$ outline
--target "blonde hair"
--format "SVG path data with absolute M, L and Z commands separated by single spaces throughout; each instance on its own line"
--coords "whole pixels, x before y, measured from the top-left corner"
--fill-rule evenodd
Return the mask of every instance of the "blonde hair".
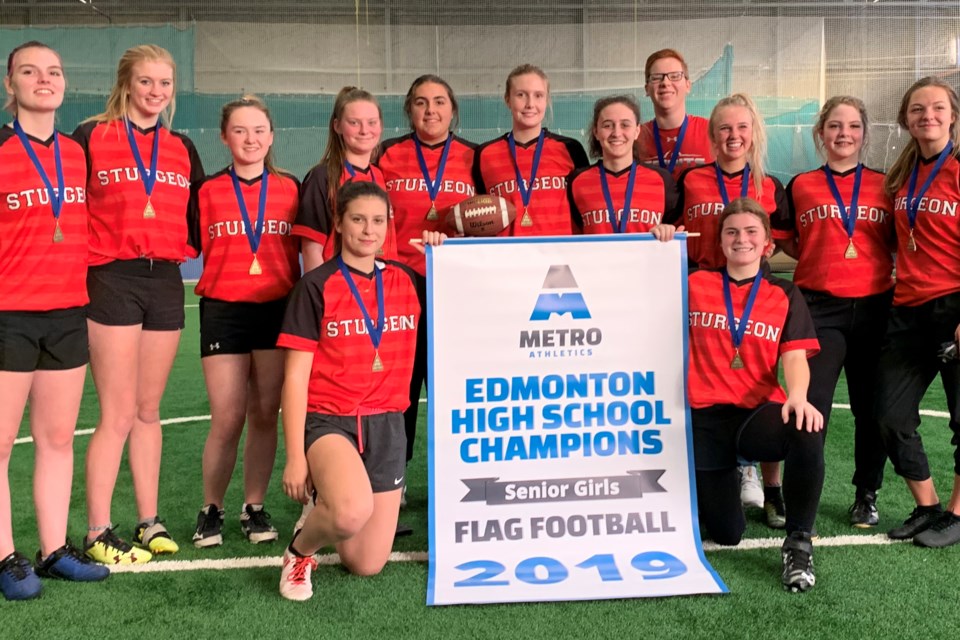
M 121 57 L 118 65 L 115 83 L 107 100 L 105 111 L 86 120 L 86 122 L 108 122 L 121 119 L 127 116 L 130 108 L 130 86 L 133 80 L 135 66 L 142 62 L 155 62 L 168 64 L 171 68 L 173 76 L 174 88 L 170 102 L 161 114 L 165 126 L 171 129 L 176 105 L 176 64 L 168 51 L 157 45 L 147 44 L 133 47 L 126 50 Z
M 752 122 L 752 143 L 750 148 L 747 152 L 747 160 L 750 166 L 750 173 L 754 182 L 758 197 L 762 194 L 762 185 L 766 176 L 765 164 L 766 160 L 767 140 L 763 121 L 754 102 L 747 94 L 735 93 L 720 100 L 712 110 L 709 120 L 709 136 L 712 142 L 716 142 L 717 130 L 721 110 L 727 107 L 743 107 L 749 112 Z
M 544 82 L 547 88 L 547 94 L 549 98 L 550 84 L 548 76 L 540 67 L 530 64 L 521 64 L 513 69 L 508 75 L 505 84 L 504 100 L 508 102 L 514 78 L 524 75 L 533 74 L 541 78 Z
M 954 120 L 949 129 L 950 139 L 954 142 L 953 156 L 960 158 L 960 127 L 956 121 L 960 116 L 960 101 L 956 92 L 951 85 L 939 78 L 929 76 L 916 81 L 903 96 L 897 118 L 897 122 L 903 129 L 907 129 L 907 113 L 913 93 L 923 88 L 930 87 L 939 87 L 945 91 L 950 102 L 951 114 Z M 920 157 L 920 149 L 917 140 L 912 137 L 888 172 L 884 182 L 884 188 L 892 199 L 902 186 L 907 182 L 912 171 Z

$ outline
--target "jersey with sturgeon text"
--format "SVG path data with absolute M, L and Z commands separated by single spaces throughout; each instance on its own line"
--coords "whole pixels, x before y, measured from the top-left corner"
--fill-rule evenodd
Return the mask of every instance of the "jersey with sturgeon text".
M 616 232 L 614 225 L 622 219 L 630 168 L 615 173 L 606 170 L 606 179 L 612 203 L 616 213 L 612 222 L 602 187 L 600 172 L 600 161 L 592 166 L 573 172 L 568 185 L 570 202 L 575 227 L 585 234 L 607 234 Z M 676 186 L 670 174 L 665 170 L 638 164 L 625 232 L 632 233 L 646 232 L 663 221 L 665 213 L 673 210 L 677 203 Z

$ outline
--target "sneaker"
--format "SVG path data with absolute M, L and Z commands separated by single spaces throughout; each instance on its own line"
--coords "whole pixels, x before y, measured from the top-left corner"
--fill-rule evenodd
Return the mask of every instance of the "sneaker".
M 0 591 L 7 600 L 25 600 L 39 597 L 42 592 L 42 583 L 35 573 L 28 559 L 18 552 L 14 551 L 0 562 Z
M 41 551 L 37 551 L 36 562 L 36 574 L 45 578 L 54 578 L 79 582 L 93 582 L 103 580 L 110 576 L 110 570 L 104 565 L 95 563 L 75 547 L 67 540 L 65 544 L 50 554 L 46 559 L 42 558 Z
M 270 523 L 270 514 L 264 510 L 262 505 L 245 504 L 240 517 L 241 528 L 244 534 L 250 542 L 255 544 L 265 542 L 270 542 L 278 539 L 278 532 Z
M 888 537 L 892 539 L 909 539 L 931 527 L 939 518 L 943 511 L 941 505 L 937 505 L 928 507 L 916 507 L 902 525 L 888 531 Z
M 86 555 L 95 561 L 104 564 L 121 564 L 125 565 L 142 564 L 151 560 L 152 556 L 150 552 L 143 549 L 134 548 L 131 544 L 119 538 L 111 527 L 106 529 L 92 541 L 87 542 L 84 550 Z
M 752 465 L 738 467 L 738 471 L 740 480 L 740 496 L 741 502 L 744 507 L 752 507 L 763 508 L 764 504 L 764 498 L 763 489 L 758 474 L 756 466 Z
M 785 590 L 793 592 L 806 592 L 815 585 L 815 579 L 813 559 L 813 545 L 809 534 L 798 531 L 792 533 L 785 539 L 781 549 L 782 563 L 782 584 Z
M 302 508 L 302 512 L 293 529 L 293 536 L 295 537 L 303 527 L 307 518 L 314 508 L 316 504 L 315 493 Z
M 198 548 L 204 548 L 221 545 L 223 543 L 222 532 L 222 528 L 224 520 L 224 511 L 213 504 L 208 504 L 198 513 L 196 530 L 192 538 L 194 546 Z
M 134 532 L 133 539 L 135 544 L 148 549 L 153 555 L 168 554 L 173 554 L 179 552 L 179 547 L 175 541 L 173 541 L 162 521 L 158 518 L 154 518 L 152 522 L 142 522 L 138 524 Z
M 949 511 L 945 511 L 928 529 L 917 534 L 913 539 L 914 544 L 918 546 L 933 548 L 940 548 L 950 546 L 960 542 L 960 517 Z
M 317 561 L 311 556 L 299 556 L 287 549 L 284 554 L 279 587 L 280 596 L 290 600 L 303 601 L 310 599 L 314 593 L 311 580 L 312 572 L 317 566 Z
M 766 523 L 769 528 L 776 529 L 784 529 L 786 525 L 785 505 L 782 495 L 778 489 L 775 495 L 771 496 L 769 500 L 765 500 L 763 506 L 765 514 Z
M 849 509 L 851 525 L 858 528 L 870 528 L 877 525 L 879 521 L 879 517 L 876 504 L 877 496 L 876 492 L 872 491 L 868 491 L 862 492 L 858 490 L 853 504 Z

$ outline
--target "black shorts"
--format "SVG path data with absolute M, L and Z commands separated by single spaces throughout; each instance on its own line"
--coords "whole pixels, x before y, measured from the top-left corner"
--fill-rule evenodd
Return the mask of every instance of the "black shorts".
M 84 307 L 39 312 L 5 311 L 0 312 L 0 371 L 31 372 L 38 370 L 64 370 L 73 369 L 87 364 L 89 360 L 86 314 Z
M 90 299 L 87 318 L 100 324 L 112 326 L 142 325 L 143 330 L 166 331 L 181 330 L 184 326 L 184 290 L 179 265 L 173 262 L 144 259 L 118 260 L 102 265 L 90 267 L 88 271 L 87 286 Z
M 286 305 L 286 298 L 262 303 L 240 302 L 228 302 L 210 298 L 202 298 L 199 303 L 201 344 L 200 345 L 201 357 L 232 354 L 248 354 L 255 350 L 275 349 L 280 332 Z
M 401 489 L 405 484 L 405 460 L 406 439 L 403 415 L 400 411 L 361 416 L 363 450 L 360 455 L 368 475 L 374 493 L 386 492 Z M 306 428 L 304 448 L 305 452 L 321 437 L 330 434 L 338 434 L 349 439 L 356 446 L 358 439 L 357 432 L 358 420 L 357 416 L 337 416 L 308 412 L 306 419 Z

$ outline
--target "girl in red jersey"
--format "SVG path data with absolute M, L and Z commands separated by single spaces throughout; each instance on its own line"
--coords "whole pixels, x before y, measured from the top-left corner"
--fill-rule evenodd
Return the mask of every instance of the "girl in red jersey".
M 718 270 L 697 270 L 689 276 L 690 353 L 688 393 L 692 419 L 699 513 L 708 534 L 719 544 L 738 545 L 745 527 L 736 468 L 738 457 L 764 461 L 785 460 L 786 539 L 782 547 L 783 566 L 782 585 L 792 591 L 805 591 L 814 585 L 811 534 L 824 478 L 822 416 L 806 398 L 810 377 L 807 358 L 819 349 L 813 324 L 800 292 L 789 282 L 772 277 L 760 263 L 772 250 L 770 223 L 763 206 L 747 197 L 731 201 L 719 217 L 719 241 L 727 264 Z M 778 382 L 778 364 L 782 361 L 787 394 Z
M 640 132 L 640 109 L 635 99 L 627 95 L 604 97 L 595 103 L 590 131 L 589 148 L 591 157 L 600 158 L 596 164 L 573 173 L 568 181 L 569 198 L 575 226 L 584 234 L 635 233 L 649 231 L 661 222 L 665 212 L 674 210 L 676 203 L 676 187 L 672 177 L 666 170 L 638 164 L 635 154 L 635 143 Z
M 301 237 L 304 268 L 308 272 L 335 256 L 335 240 L 333 222 L 336 193 L 340 186 L 351 181 L 370 181 L 384 187 L 384 176 L 373 163 L 382 133 L 382 110 L 372 94 L 356 87 L 344 87 L 337 95 L 329 121 L 327 145 L 319 164 L 308 172 L 304 179 L 300 207 L 293 230 L 294 235 Z M 388 222 L 388 235 L 381 252 L 384 257 L 392 259 L 398 257 L 392 218 Z
M 282 400 L 282 416 L 287 457 L 283 480 L 285 494 L 304 504 L 315 488 L 316 504 L 284 553 L 280 584 L 280 595 L 294 601 L 312 597 L 311 572 L 317 566 L 313 556 L 324 545 L 334 544 L 345 568 L 358 575 L 374 575 L 382 569 L 392 548 L 405 473 L 405 438 L 402 412 L 407 406 L 420 309 L 412 271 L 397 262 L 376 259 L 387 235 L 389 202 L 385 191 L 370 182 L 354 182 L 339 189 L 334 221 L 339 252 L 334 259 L 305 274 L 291 295 L 278 345 L 287 349 Z M 443 240 L 442 233 L 423 231 L 423 242 L 437 245 Z
M 881 486 L 886 455 L 874 413 L 877 365 L 893 289 L 892 271 L 895 246 L 892 205 L 883 187 L 884 175 L 862 165 L 869 128 L 864 102 L 851 96 L 835 96 L 823 105 L 814 128 L 814 141 L 826 160 L 825 166 L 796 176 L 788 186 L 789 217 L 772 221 L 777 245 L 798 261 L 793 281 L 802 291 L 815 323 L 821 351 L 810 360 L 811 377 L 810 400 L 824 416 L 824 435 L 841 369 L 845 371 L 855 425 L 854 472 L 855 500 L 850 509 L 850 524 L 864 529 L 878 524 L 876 493 Z
M 944 547 L 960 542 L 960 364 L 956 351 L 960 333 L 960 228 L 956 223 L 960 200 L 960 128 L 957 123 L 960 106 L 955 89 L 939 78 L 926 77 L 913 84 L 902 99 L 897 122 L 912 138 L 889 171 L 885 185 L 893 200 L 897 239 L 896 280 L 893 304 L 880 359 L 877 397 L 877 415 L 888 454 L 897 474 L 904 478 L 917 506 L 903 524 L 887 533 L 893 539 L 912 539 L 916 545 L 928 547 Z M 955 448 L 953 489 L 945 510 L 941 507 L 918 430 L 920 424 L 919 405 L 927 389 L 939 372 L 951 417 L 950 422 Z
M 75 132 L 86 152 L 89 168 L 87 190 L 90 221 L 90 267 L 86 281 L 90 297 L 88 316 L 91 367 L 102 414 L 88 449 L 86 471 L 88 520 L 87 554 L 103 563 L 143 563 L 154 553 L 174 553 L 179 549 L 158 517 L 158 494 L 162 440 L 159 407 L 184 324 L 183 287 L 179 266 L 192 251 L 188 246 L 187 210 L 191 184 L 204 177 L 199 157 L 190 139 L 169 129 L 175 108 L 175 64 L 168 51 L 152 44 L 130 48 L 120 58 L 116 82 L 108 99 L 105 112 L 86 121 Z M 111 502 L 123 451 L 127 438 L 139 521 L 132 534 L 137 550 L 116 535 L 111 520 Z
M 14 49 L 8 57 L 4 85 L 9 96 L 5 106 L 15 120 L 0 129 L 0 591 L 8 601 L 38 597 L 43 589 L 37 575 L 76 581 L 102 580 L 110 574 L 108 568 L 93 564 L 65 539 L 73 474 L 73 434 L 80 406 L 88 355 L 84 306 L 87 302 L 85 283 L 87 248 L 87 213 L 85 203 L 86 164 L 82 149 L 74 140 L 55 131 L 56 110 L 63 101 L 66 83 L 59 54 L 42 43 L 33 40 Z M 14 549 L 8 469 L 14 443 L 28 400 L 30 404 L 30 430 L 36 447 L 33 492 L 40 543 L 36 558 L 36 572 L 28 559 Z
M 298 205 L 299 181 L 277 170 L 272 159 L 273 125 L 267 106 L 253 95 L 223 105 L 221 117 L 221 138 L 232 154 L 232 164 L 201 182 L 191 202 L 191 227 L 193 248 L 202 250 L 205 268 L 194 292 L 202 297 L 200 303 L 202 363 L 211 410 L 210 430 L 203 452 L 204 507 L 199 514 L 193 541 L 196 547 L 221 545 L 225 495 L 236 461 L 238 443 L 246 420 L 248 426 L 244 452 L 244 502 L 240 515 L 241 530 L 251 543 L 274 541 L 278 535 L 263 507 L 277 448 L 277 426 L 283 370 L 283 354 L 276 346 L 288 293 L 299 278 L 299 242 L 290 234 Z
M 512 131 L 477 148 L 474 164 L 474 180 L 478 192 L 501 196 L 513 202 L 517 209 L 517 218 L 501 235 L 525 236 L 570 235 L 573 231 L 571 211 L 566 195 L 567 176 L 574 170 L 589 165 L 581 145 L 575 140 L 549 132 L 542 125 L 549 101 L 549 81 L 545 73 L 535 65 L 525 64 L 514 68 L 507 77 L 504 100 L 512 115 Z
M 699 233 L 700 237 L 687 239 L 690 261 L 700 268 L 717 268 L 725 262 L 718 240 L 719 227 L 717 223 L 720 212 L 730 200 L 740 197 L 750 197 L 758 201 L 772 218 L 786 215 L 787 206 L 783 187 L 777 179 L 766 174 L 766 136 L 763 121 L 752 99 L 744 94 L 734 94 L 719 101 L 712 111 L 709 122 L 709 132 L 716 156 L 716 162 L 684 171 L 679 182 L 680 203 L 674 219 L 668 221 L 683 224 L 688 232 Z
M 682 55 L 674 49 L 662 49 L 649 55 L 645 64 L 645 92 L 653 104 L 655 118 L 643 125 L 638 143 L 640 161 L 647 163 L 654 163 L 670 172 L 675 179 L 687 168 L 712 162 L 714 158 L 708 131 L 709 123 L 702 117 L 688 115 L 686 111 L 686 98 L 691 89 L 688 66 Z
M 446 81 L 436 75 L 428 74 L 413 80 L 403 105 L 413 133 L 386 142 L 382 147 L 377 164 L 382 171 L 393 209 L 397 237 L 398 259 L 416 272 L 417 291 L 422 306 L 426 301 L 425 261 L 422 252 L 404 240 L 419 237 L 423 231 L 442 231 L 445 227 L 445 215 L 448 207 L 476 194 L 471 172 L 476 146 L 452 133 L 459 121 L 458 103 L 454 92 Z M 407 441 L 407 462 L 412 458 L 421 391 L 426 376 L 427 324 L 422 318 L 418 328 L 417 351 L 410 391 L 410 406 L 404 413 Z

